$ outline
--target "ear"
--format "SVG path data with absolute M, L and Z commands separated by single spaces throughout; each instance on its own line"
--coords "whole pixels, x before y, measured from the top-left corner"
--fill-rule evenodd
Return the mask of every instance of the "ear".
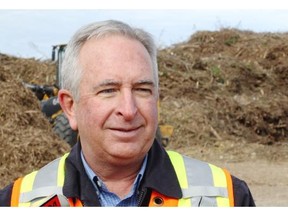
M 70 126 L 73 130 L 77 130 L 78 129 L 76 117 L 75 111 L 75 107 L 76 105 L 72 95 L 69 91 L 64 89 L 60 89 L 58 93 L 58 99 L 61 107 L 66 116 L 67 116 Z

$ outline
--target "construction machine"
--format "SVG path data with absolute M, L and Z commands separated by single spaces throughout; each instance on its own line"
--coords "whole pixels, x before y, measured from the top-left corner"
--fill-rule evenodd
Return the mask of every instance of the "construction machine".
M 59 45 L 52 46 L 52 59 L 56 64 L 56 80 L 55 84 L 51 85 L 40 85 L 32 83 L 27 83 L 23 82 L 23 85 L 27 88 L 33 91 L 40 102 L 40 106 L 41 110 L 47 118 L 52 125 L 53 130 L 59 137 L 65 141 L 72 147 L 77 141 L 78 133 L 71 128 L 68 120 L 65 114 L 62 110 L 58 100 L 58 93 L 60 86 L 60 79 L 61 67 L 63 59 L 66 46 L 65 44 Z
M 61 138 L 65 141 L 72 147 L 77 141 L 78 133 L 71 128 L 69 124 L 68 120 L 61 108 L 59 103 L 57 94 L 60 87 L 60 77 L 62 64 L 64 57 L 66 47 L 66 43 L 52 46 L 52 61 L 56 63 L 56 81 L 54 85 L 50 86 L 44 85 L 40 85 L 28 83 L 23 83 L 25 87 L 31 89 L 35 94 L 39 100 L 41 109 L 52 125 L 53 131 Z M 170 138 L 173 132 L 173 127 L 170 125 L 159 125 L 156 134 L 156 138 L 159 143 L 165 147 L 168 146 Z M 161 107 L 158 101 L 158 109 Z M 158 113 L 158 118 L 160 118 L 160 113 Z

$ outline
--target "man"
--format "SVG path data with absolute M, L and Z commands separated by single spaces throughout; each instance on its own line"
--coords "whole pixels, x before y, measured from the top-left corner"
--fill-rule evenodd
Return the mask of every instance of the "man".
M 58 95 L 60 104 L 68 119 L 72 129 L 79 131 L 79 140 L 70 153 L 52 162 L 43 168 L 15 181 L 0 192 L 0 202 L 2 206 L 47 206 L 51 205 L 88 206 L 255 206 L 251 193 L 245 182 L 231 175 L 225 170 L 210 164 L 186 157 L 172 151 L 168 152 L 158 143 L 155 138 L 158 122 L 157 116 L 158 86 L 157 51 L 151 36 L 143 30 L 133 28 L 122 22 L 110 20 L 91 24 L 80 29 L 71 39 L 66 49 L 61 80 L 61 89 Z

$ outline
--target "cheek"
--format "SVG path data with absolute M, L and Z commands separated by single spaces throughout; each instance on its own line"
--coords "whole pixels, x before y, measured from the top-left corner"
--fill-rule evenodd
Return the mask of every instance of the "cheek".
M 141 109 L 142 115 L 146 117 L 146 119 L 149 119 L 149 121 L 155 121 L 157 124 L 158 120 L 158 112 L 157 103 L 153 101 L 146 103 L 145 103 L 140 106 L 139 107 L 140 111 Z
M 86 127 L 89 131 L 89 127 L 94 127 L 97 125 L 101 126 L 102 125 L 104 124 L 109 112 L 108 108 L 105 106 L 103 106 L 103 104 L 91 99 L 91 100 L 84 102 L 86 103 L 81 103 L 78 110 L 77 111 L 77 118 L 82 127 Z

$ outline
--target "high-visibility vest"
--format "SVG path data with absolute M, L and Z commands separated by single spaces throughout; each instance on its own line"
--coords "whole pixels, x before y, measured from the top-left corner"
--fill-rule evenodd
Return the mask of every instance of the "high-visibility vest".
M 164 196 L 156 191 L 152 191 L 149 206 L 153 207 L 160 206 L 188 207 L 191 206 L 234 206 L 234 201 L 231 175 L 224 169 L 215 166 L 211 164 L 190 158 L 173 151 L 167 151 L 175 170 L 182 190 L 183 196 L 181 199 L 177 199 Z M 27 207 L 32 206 L 37 206 L 37 202 L 40 204 L 41 200 L 53 194 L 58 194 L 63 195 L 63 188 L 65 176 L 64 169 L 65 163 L 68 153 L 63 156 L 51 162 L 42 168 L 16 180 L 13 187 L 11 199 L 11 206 Z M 83 206 L 80 200 L 73 201 L 72 199 L 68 199 L 69 205 L 72 206 Z
M 181 199 L 177 199 L 169 197 L 165 197 L 153 190 L 150 200 L 149 206 L 172 206 L 185 207 L 210 206 L 216 206 L 223 207 L 234 206 L 234 200 L 232 180 L 231 176 L 227 170 L 223 169 L 211 164 L 184 156 L 176 152 L 172 151 L 167 151 L 171 161 L 173 165 L 181 187 L 183 195 Z

